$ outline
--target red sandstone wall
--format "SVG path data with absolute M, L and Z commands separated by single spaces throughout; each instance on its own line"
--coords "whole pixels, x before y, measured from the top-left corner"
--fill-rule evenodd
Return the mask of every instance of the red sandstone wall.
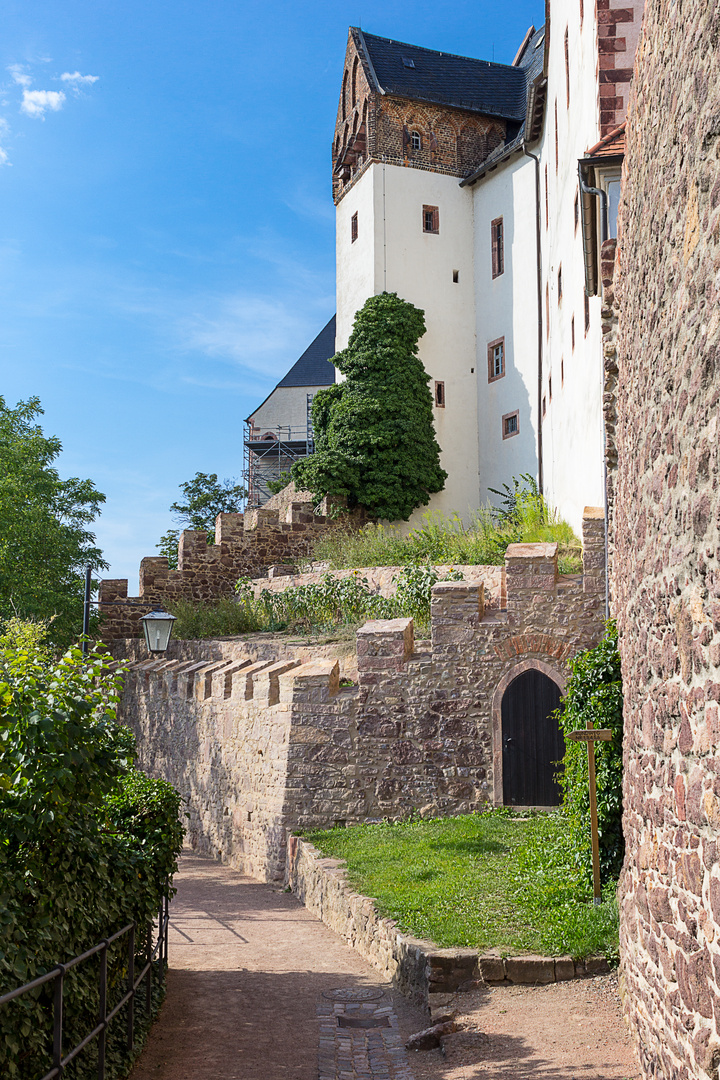
M 628 124 L 624 198 L 620 221 L 618 297 L 619 305 L 617 440 L 618 468 L 615 509 L 614 591 L 625 680 L 625 825 L 628 853 L 621 884 L 622 913 L 621 944 L 628 1012 L 646 1078 L 717 1077 L 720 1058 L 720 866 L 717 859 L 720 804 L 720 462 L 718 435 L 720 392 L 720 6 L 708 0 L 649 0 L 639 49 Z

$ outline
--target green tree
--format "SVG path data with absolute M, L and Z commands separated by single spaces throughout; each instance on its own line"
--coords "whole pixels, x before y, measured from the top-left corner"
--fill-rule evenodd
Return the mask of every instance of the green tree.
M 220 513 L 241 513 L 247 492 L 243 486 L 237 484 L 234 478 L 219 481 L 217 474 L 205 474 L 197 471 L 192 480 L 179 484 L 184 498 L 171 504 L 170 510 L 180 523 L 193 530 L 205 530 L 208 534 L 208 543 L 214 543 L 215 520 Z M 178 545 L 180 529 L 170 529 L 162 537 L 156 546 L 167 558 L 171 568 L 177 568 Z
M 347 380 L 316 393 L 312 408 L 316 453 L 292 466 L 292 475 L 298 487 L 310 490 L 318 500 L 327 495 L 345 499 L 349 507 L 359 505 L 377 517 L 393 520 L 407 520 L 415 508 L 428 503 L 430 494 L 442 490 L 447 474 L 439 464 L 440 449 L 434 435 L 432 403 L 428 377 L 418 356 L 418 341 L 425 331 L 424 313 L 392 292 L 370 297 L 356 316 L 348 346 L 332 359 Z
M 63 647 L 79 635 L 82 627 L 83 588 L 84 568 L 89 565 L 96 570 L 108 567 L 88 526 L 98 515 L 105 496 L 96 489 L 92 481 L 73 478 L 62 480 L 53 464 L 63 448 L 58 438 L 45 435 L 36 419 L 43 411 L 36 396 L 11 409 L 0 396 L 0 621 L 17 615 L 38 620 L 51 619 L 50 635 L 54 644 Z

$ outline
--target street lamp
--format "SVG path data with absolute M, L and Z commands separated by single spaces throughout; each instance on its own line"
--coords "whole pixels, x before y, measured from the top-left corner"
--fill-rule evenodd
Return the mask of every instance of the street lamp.
M 176 617 L 164 611 L 156 610 L 147 614 L 140 619 L 148 649 L 152 653 L 162 653 L 167 650 L 174 622 Z

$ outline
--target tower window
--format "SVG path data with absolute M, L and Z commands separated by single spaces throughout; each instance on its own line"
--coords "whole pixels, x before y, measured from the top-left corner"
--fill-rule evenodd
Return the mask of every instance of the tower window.
M 571 321 L 571 346 L 573 352 L 575 348 L 575 319 L 573 314 Z
M 519 430 L 519 409 L 502 416 L 502 436 L 503 440 L 518 434 Z
M 445 408 L 445 396 L 444 381 L 435 381 L 435 404 L 437 408 Z
M 496 340 L 489 343 L 487 348 L 488 356 L 488 382 L 493 382 L 505 375 L 504 341 L 504 337 Z
M 358 237 L 358 214 L 356 211 L 351 218 L 351 242 L 355 242 Z
M 439 208 L 436 206 L 423 205 L 422 211 L 423 219 L 423 231 L 429 233 L 439 233 Z
M 557 286 L 558 304 L 560 304 L 562 300 L 563 294 L 562 266 L 560 266 L 558 270 L 557 279 Z
M 495 278 L 503 274 L 504 270 L 504 237 L 503 218 L 499 217 L 491 222 L 492 271 L 492 277 Z
M 422 148 L 422 139 L 420 133 L 416 131 L 412 131 L 410 137 L 411 144 L 411 148 L 413 152 L 419 152 Z
M 452 273 L 452 279 L 453 283 L 459 283 L 459 271 L 457 270 L 453 270 Z

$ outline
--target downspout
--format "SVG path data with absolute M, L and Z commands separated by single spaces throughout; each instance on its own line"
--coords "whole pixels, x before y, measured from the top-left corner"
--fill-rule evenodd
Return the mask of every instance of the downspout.
M 609 514 L 607 484 L 607 444 L 603 409 L 603 475 L 605 554 L 605 616 L 607 621 L 610 617 L 609 588 Z M 581 160 L 578 164 L 579 183 L 582 191 L 599 197 L 600 201 L 601 229 L 601 244 L 608 240 L 608 201 L 606 192 L 600 188 L 590 187 L 583 178 Z M 601 406 L 604 401 L 605 387 L 604 352 L 601 364 Z M 598 279 L 598 293 L 602 288 L 602 282 Z
M 537 402 L 538 430 L 537 438 L 538 454 L 538 488 L 543 493 L 544 474 L 543 469 L 542 402 L 543 354 L 542 274 L 541 237 L 540 166 L 539 157 L 530 152 L 525 141 L 523 141 L 523 153 L 534 161 L 535 165 L 536 223 L 536 267 L 537 289 L 537 316 L 538 338 L 537 344 L 538 390 Z

